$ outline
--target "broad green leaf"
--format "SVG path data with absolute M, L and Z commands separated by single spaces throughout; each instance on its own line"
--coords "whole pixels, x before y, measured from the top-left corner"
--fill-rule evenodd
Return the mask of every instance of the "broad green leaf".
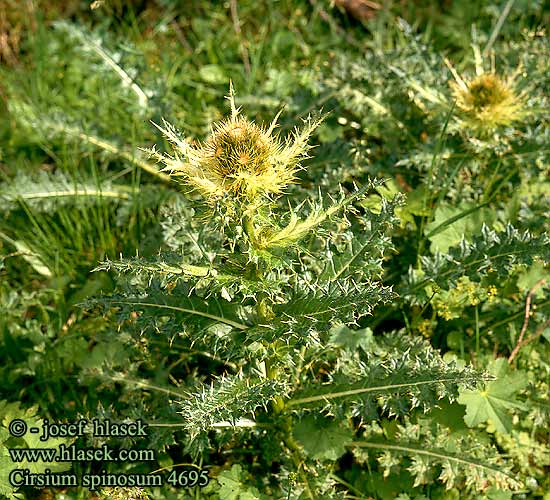
M 234 464 L 229 471 L 224 471 L 218 476 L 217 480 L 221 487 L 218 492 L 220 500 L 262 500 L 266 498 L 258 492 L 258 488 L 246 486 L 243 482 L 245 479 L 245 475 L 242 470 L 242 465 Z
M 498 488 L 493 486 L 481 495 L 475 498 L 478 500 L 512 500 L 513 496 L 512 497 L 512 492 L 504 490 Z
M 330 126 L 327 124 L 321 124 L 317 130 L 318 137 L 322 143 L 326 143 L 335 141 L 344 137 L 344 127 L 338 127 Z
M 83 337 L 69 337 L 63 341 L 59 350 L 59 357 L 65 360 L 68 365 L 72 366 L 73 364 L 79 366 L 82 361 L 89 357 L 88 347 L 88 343 Z
M 350 429 L 343 428 L 338 422 L 329 420 L 325 418 L 317 418 L 311 415 L 300 420 L 294 427 L 294 437 L 303 447 L 307 455 L 314 459 L 323 460 L 336 460 L 346 452 L 346 446 L 352 442 L 352 433 Z
M 546 195 L 546 196 L 550 195 L 550 182 L 538 182 L 528 181 L 524 180 L 518 190 L 518 195 L 523 198 L 526 198 L 527 202 L 531 203 L 538 197 Z
M 22 419 L 27 425 L 28 429 L 35 427 L 42 429 L 43 425 L 43 420 L 36 417 L 36 407 L 25 409 L 21 408 L 19 402 L 11 403 L 0 400 L 0 494 L 14 499 L 13 493 L 14 489 L 9 482 L 9 474 L 14 469 L 26 469 L 32 474 L 42 473 L 47 469 L 54 473 L 65 471 L 71 468 L 71 463 L 61 462 L 49 462 L 39 461 L 31 462 L 26 460 L 22 462 L 13 462 L 8 452 L 7 448 L 57 448 L 62 443 L 66 445 L 70 444 L 71 440 L 60 438 L 50 438 L 45 442 L 40 440 L 41 433 L 34 434 L 29 431 L 23 436 L 18 438 L 12 438 L 8 430 L 9 424 L 15 419 Z
M 538 261 L 532 264 L 529 268 L 518 277 L 517 284 L 518 288 L 523 292 L 527 292 L 540 280 L 544 278 L 550 281 L 550 272 L 547 270 L 542 262 Z M 543 287 L 539 287 L 535 292 L 535 297 L 542 298 L 545 294 Z
M 357 330 L 353 330 L 342 324 L 338 324 L 333 326 L 330 331 L 330 342 L 335 345 L 354 350 L 360 347 L 366 352 L 371 351 L 375 343 L 372 330 L 368 328 Z
M 509 373 L 509 367 L 505 358 L 500 358 L 490 364 L 489 371 L 498 378 L 488 383 L 483 390 L 478 389 L 474 391 L 468 390 L 461 392 L 458 402 L 466 406 L 465 422 L 470 428 L 490 420 L 498 432 L 507 433 L 512 429 L 512 423 L 509 411 L 513 409 L 524 409 L 524 405 L 515 399 L 515 395 L 527 385 L 527 377 L 519 372 Z
M 15 464 L 11 461 L 7 447 L 3 443 L 9 439 L 10 435 L 7 429 L 3 427 L 0 427 L 0 449 L 0 496 L 6 496 L 9 500 L 15 498 L 14 493 L 17 490 L 9 483 L 9 474 Z
M 465 203 L 458 207 L 454 207 L 442 205 L 435 209 L 434 220 L 425 227 L 425 234 L 431 243 L 430 249 L 434 254 L 437 250 L 442 253 L 446 253 L 450 247 L 459 244 L 463 237 L 468 239 L 474 234 L 480 231 L 483 223 L 490 224 L 494 215 L 488 210 L 470 203 Z
M 411 223 L 412 227 L 416 228 L 414 216 L 429 216 L 431 212 L 431 209 L 426 207 L 426 189 L 424 186 L 420 186 L 406 194 L 406 202 L 404 206 L 397 208 L 395 212 L 400 220 L 400 227 L 405 229 L 407 223 Z

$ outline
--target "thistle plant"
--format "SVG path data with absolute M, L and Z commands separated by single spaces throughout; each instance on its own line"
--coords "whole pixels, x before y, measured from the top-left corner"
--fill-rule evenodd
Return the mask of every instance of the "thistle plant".
M 248 492 L 261 492 L 272 498 L 335 498 L 347 489 L 337 481 L 338 461 L 349 452 L 360 469 L 378 456 L 367 454 L 368 448 L 393 457 L 411 456 L 411 470 L 419 482 L 441 462 L 445 472 L 441 478 L 449 487 L 454 484 L 516 486 L 516 480 L 507 472 L 504 462 L 483 466 L 484 451 L 462 459 L 455 454 L 457 443 L 450 439 L 443 448 L 419 449 L 437 439 L 425 428 L 413 443 L 381 439 L 375 429 L 382 418 L 428 413 L 442 401 L 455 401 L 461 387 L 472 389 L 487 378 L 483 373 L 445 361 L 427 342 L 405 336 L 403 330 L 376 337 L 368 325 L 378 304 L 388 304 L 397 297 L 391 288 L 381 283 L 383 256 L 392 249 L 389 234 L 397 220 L 394 212 L 404 201 L 399 193 L 381 200 L 377 210 L 369 210 L 365 199 L 383 183 L 376 181 L 322 195 L 293 207 L 279 197 L 291 183 L 298 184 L 298 174 L 311 147 L 307 140 L 320 121 L 310 117 L 284 141 L 275 132 L 277 116 L 266 129 L 241 116 L 230 91 L 231 117 L 212 127 L 209 138 L 194 146 L 166 121 L 160 129 L 173 147 L 171 154 L 151 151 L 167 172 L 182 180 L 188 194 L 169 209 L 170 246 L 155 259 L 139 258 L 105 262 L 99 269 L 113 269 L 121 275 L 118 293 L 98 301 L 106 307 L 117 309 L 125 329 L 153 338 L 161 334 L 192 352 L 200 352 L 219 361 L 213 371 L 186 389 L 187 397 L 174 400 L 186 430 L 183 442 L 193 458 L 207 464 L 215 449 L 236 442 L 255 449 L 261 467 L 276 464 L 275 478 L 248 482 L 248 473 L 236 464 L 209 486 L 213 492 L 229 475 Z M 468 470 L 477 471 L 467 480 Z
M 240 115 L 235 103 L 232 84 L 228 98 L 231 106 L 231 114 L 229 118 L 212 126 L 210 135 L 204 143 L 195 146 L 180 138 L 174 127 L 165 121 L 163 127 L 158 127 L 174 148 L 173 154 L 162 154 L 153 149 L 149 153 L 166 166 L 162 169 L 183 180 L 184 185 L 199 194 L 202 203 L 215 211 L 207 210 L 208 215 L 219 214 L 219 222 L 230 232 L 240 229 L 244 230 L 250 255 L 260 252 L 268 252 L 275 247 L 290 245 L 305 236 L 310 229 L 320 223 L 329 215 L 323 210 L 312 213 L 306 222 L 299 222 L 294 218 L 283 230 L 275 229 L 272 207 L 275 201 L 296 178 L 302 160 L 306 158 L 311 147 L 308 143 L 308 138 L 321 121 L 308 116 L 302 129 L 297 129 L 283 142 L 275 132 L 280 111 L 267 128 L 258 125 Z

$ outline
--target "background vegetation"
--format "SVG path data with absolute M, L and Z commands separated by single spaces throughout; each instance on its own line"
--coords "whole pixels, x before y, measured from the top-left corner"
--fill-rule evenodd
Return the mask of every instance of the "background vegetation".
M 80 418 L 143 419 L 152 425 L 147 440 L 110 440 L 111 445 L 156 449 L 157 463 L 73 463 L 73 471 L 147 472 L 188 463 L 209 467 L 209 487 L 99 491 L 106 498 L 199 498 L 242 499 L 287 498 L 550 498 L 549 400 L 550 368 L 549 100 L 549 6 L 542 1 L 361 2 L 302 0 L 221 2 L 4 0 L 0 4 L 0 381 L 0 494 L 10 498 L 92 498 L 86 489 L 11 489 L 5 476 L 12 466 L 6 448 L 37 445 L 10 437 L 6 427 L 11 419 L 74 421 Z M 322 198 L 325 207 L 365 185 L 371 188 L 354 199 L 355 207 L 316 229 L 311 239 L 270 261 L 277 278 L 258 285 L 183 280 L 178 265 L 231 260 L 226 241 L 202 224 L 192 197 L 139 148 L 171 149 L 152 122 L 170 121 L 191 141 L 205 140 L 212 124 L 231 112 L 226 99 L 230 78 L 236 90 L 236 102 L 253 121 L 267 124 L 283 106 L 279 129 L 284 137 L 320 108 L 327 115 L 309 141 L 316 145 L 278 209 L 291 208 L 304 219 L 316 209 L 305 201 Z M 273 320 L 272 338 L 248 317 L 246 335 L 186 315 L 145 313 L 127 305 L 131 296 L 152 299 L 192 296 L 191 307 L 215 307 L 224 320 L 251 297 L 278 297 L 292 323 Z M 495 110 L 496 123 L 488 127 L 463 105 L 451 84 L 494 72 L 502 77 L 518 108 L 509 121 Z M 317 268 L 307 259 L 312 255 L 333 266 L 341 292 L 316 288 L 315 302 L 306 293 Z M 255 386 L 253 359 L 270 360 L 275 356 L 282 368 L 269 384 Z M 372 390 L 367 397 L 332 399 L 331 384 Z M 326 298 L 341 301 L 329 316 L 319 314 Z M 277 396 L 292 392 L 287 410 L 277 410 Z M 325 390 L 326 398 L 300 404 Z M 288 349 L 273 342 L 288 335 Z M 102 445 L 83 438 L 78 446 Z M 257 415 L 256 427 L 245 425 Z

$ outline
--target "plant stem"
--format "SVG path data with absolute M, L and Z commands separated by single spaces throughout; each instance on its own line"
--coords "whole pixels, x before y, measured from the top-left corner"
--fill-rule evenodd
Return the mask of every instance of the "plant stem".
M 479 359 L 480 351 L 480 340 L 479 319 L 479 314 L 478 305 L 476 305 L 475 308 L 475 324 L 476 344 L 476 358 Z
M 257 240 L 255 228 L 253 222 L 252 213 L 246 212 L 243 216 L 243 228 L 250 241 L 251 245 L 256 248 L 257 246 Z

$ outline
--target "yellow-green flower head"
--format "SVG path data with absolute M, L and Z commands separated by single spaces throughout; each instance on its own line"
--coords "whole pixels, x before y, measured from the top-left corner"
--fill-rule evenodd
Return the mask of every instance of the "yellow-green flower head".
M 293 182 L 301 161 L 311 147 L 306 142 L 319 121 L 308 119 L 303 130 L 296 130 L 284 143 L 273 132 L 277 123 L 278 114 L 267 129 L 257 125 L 239 114 L 234 104 L 232 90 L 229 97 L 232 112 L 230 117 L 213 126 L 210 135 L 204 143 L 194 146 L 183 140 L 172 126 L 164 121 L 164 128 L 159 128 L 174 146 L 174 156 L 152 152 L 155 157 L 166 165 L 165 169 L 173 175 L 183 177 L 184 183 L 200 193 L 208 203 L 213 204 L 224 198 L 252 202 L 262 197 L 267 198 L 281 194 L 286 186 Z
M 454 97 L 458 108 L 462 113 L 465 122 L 473 128 L 482 131 L 490 131 L 500 126 L 508 126 L 525 115 L 521 96 L 517 95 L 514 88 L 512 79 L 504 80 L 494 73 L 483 73 L 470 80 L 464 80 L 455 74 L 456 82 L 451 82 Z

